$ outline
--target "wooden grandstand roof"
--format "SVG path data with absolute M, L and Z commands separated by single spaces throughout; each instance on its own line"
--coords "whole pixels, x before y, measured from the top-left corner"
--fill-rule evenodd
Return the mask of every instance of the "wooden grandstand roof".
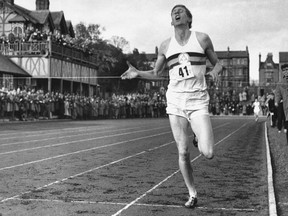
M 12 75 L 23 77 L 32 77 L 31 75 L 18 65 L 15 63 L 9 58 L 1 54 L 0 55 L 0 72 L 5 73 L 14 74 Z

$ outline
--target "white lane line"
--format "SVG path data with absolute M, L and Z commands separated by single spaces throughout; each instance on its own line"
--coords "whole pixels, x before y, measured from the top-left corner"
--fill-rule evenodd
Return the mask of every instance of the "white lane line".
M 147 136 L 143 137 L 139 137 L 134 139 L 128 140 L 123 141 L 110 144 L 109 144 L 102 146 L 95 147 L 78 151 L 64 154 L 55 156 L 33 161 L 16 165 L 7 167 L 0 168 L 0 171 L 6 170 L 14 168 L 21 167 L 27 165 L 29 165 L 46 161 L 59 158 L 68 156 L 85 152 L 91 151 L 93 150 L 105 148 L 118 145 L 125 143 L 126 143 L 143 139 L 149 138 L 166 134 L 171 133 L 171 131 L 167 131 L 169 132 L 165 132 L 157 134 Z
M 108 138 L 117 136 L 121 136 L 125 135 L 130 134 L 141 132 L 143 132 L 165 128 L 166 127 L 159 127 L 161 128 L 156 128 L 144 130 L 140 130 L 131 132 L 120 133 L 120 134 L 107 135 L 99 137 L 86 139 L 76 140 L 54 144 L 47 145 L 30 148 L 23 149 L 19 150 L 17 150 L 6 152 L 1 152 L 0 155 L 2 155 L 13 154 L 22 152 L 27 151 L 37 150 L 47 148 L 56 147 L 65 145 L 69 145 L 75 143 L 83 142 L 92 141 L 100 139 Z
M 116 216 L 121 214 L 122 212 L 126 210 L 148 194 L 150 193 L 161 185 L 167 181 L 179 172 L 180 172 L 180 169 L 179 169 L 173 173 L 160 182 L 152 188 L 147 191 L 143 194 L 131 202 L 127 204 L 124 208 L 120 209 L 119 211 L 112 215 L 112 216 Z M 216 143 L 215 146 L 222 142 L 223 141 L 228 138 L 235 133 L 245 126 L 246 126 L 247 123 L 245 123 L 239 128 L 233 132 L 229 134 L 225 137 Z M 198 159 L 203 155 L 201 154 L 191 160 L 191 164 L 192 163 Z
M 46 187 L 71 179 L 84 174 L 107 166 L 107 164 L 102 166 L 94 168 L 76 175 L 68 177 L 58 181 L 56 181 L 44 186 L 37 189 L 35 190 L 39 190 L 45 187 Z M 128 156 L 127 159 L 138 155 L 143 153 L 153 151 L 171 144 L 174 143 L 175 143 L 175 141 L 171 141 L 171 142 L 158 146 L 154 147 L 142 152 L 136 154 L 131 156 Z M 5 202 L 12 199 L 15 199 L 24 194 L 30 193 L 33 191 L 28 191 L 16 196 L 4 199 L 3 198 L 0 202 Z M 157 135 L 153 135 L 145 137 L 139 138 L 138 138 L 131 140 L 125 142 L 135 141 L 141 139 L 145 139 L 149 137 L 153 137 Z M 223 124 L 216 127 L 214 128 L 216 129 L 226 125 L 227 124 Z M 48 159 L 47 157 L 47 159 L 36 161 L 34 161 L 34 163 L 39 162 L 41 162 Z M 160 134 L 156 134 L 159 135 L 165 134 L 167 133 L 171 133 L 171 131 Z M 114 164 L 117 162 L 112 162 L 108 164 L 110 165 Z M 15 166 L 11 167 L 5 167 L 7 168 L 5 169 L 17 167 Z M 30 162 L 28 163 L 27 163 L 24 165 L 31 164 L 31 162 Z M 118 162 L 123 160 L 124 159 L 119 159 Z M 0 170 L 1 171 L 4 168 L 0 169 Z M 200 157 L 201 155 L 197 156 Z M 67 155 L 66 153 L 65 157 Z M 180 170 L 176 171 L 179 172 L 179 171 Z M 124 142 L 119 142 L 122 143 Z M 114 145 L 116 144 L 111 144 Z M 55 158 L 54 156 L 53 159 Z M 19 166 L 21 165 L 16 165 Z M 109 146 L 111 146 L 110 144 Z M 106 145 L 105 147 L 107 147 Z M 93 149 L 95 149 L 94 147 Z M 49 159 L 51 159 L 50 157 Z
M 96 126 L 92 126 L 94 127 L 81 127 L 71 128 L 53 129 L 43 130 L 24 132 L 20 133 L 18 132 L 14 133 L 10 133 L 0 134 L 0 140 L 12 139 L 13 137 L 10 136 L 15 135 L 18 137 L 22 135 L 26 137 L 30 137 L 44 135 L 60 134 L 64 132 L 65 133 L 73 133 L 73 131 L 77 132 L 78 131 L 87 131 L 87 129 L 95 130 L 96 129 L 100 129 L 104 131 L 110 128 L 114 128 L 112 127 L 106 127 L 100 128 Z M 2 137 L 4 136 L 9 136 L 7 137 Z
M 103 205 L 116 205 L 125 206 L 129 203 L 109 202 L 92 201 L 80 200 L 60 200 L 40 199 L 31 199 L 15 198 L 14 200 L 22 201 L 39 202 L 59 203 L 70 203 L 92 205 L 98 204 Z M 256 211 L 255 209 L 251 208 L 233 208 L 217 207 L 219 208 L 210 207 L 199 206 L 195 207 L 195 208 L 207 210 L 229 211 L 248 212 L 252 212 Z M 174 208 L 183 208 L 183 205 L 175 205 L 155 204 L 151 204 L 139 203 L 135 203 L 135 206 L 142 206 L 156 208 L 154 207 Z
M 45 187 L 46 187 L 63 182 L 69 179 L 71 179 L 89 172 L 108 166 L 107 164 L 99 167 L 94 168 L 84 172 L 77 174 L 73 176 L 68 177 L 61 180 L 56 181 L 38 188 L 35 190 L 40 190 Z M 164 147 L 171 144 L 175 142 L 176 141 L 171 141 L 173 142 L 166 143 L 162 145 L 152 148 L 151 148 L 146 151 L 145 151 L 135 154 L 131 156 L 126 157 L 126 159 L 131 158 L 135 156 L 137 156 L 143 153 L 153 151 L 160 148 Z M 0 200 L 0 204 L 9 200 L 17 199 L 21 196 L 25 194 L 31 193 L 33 191 L 27 191 L 20 194 L 16 195 L 12 197 L 7 198 Z M 138 138 L 131 140 L 125 142 L 140 140 L 138 139 L 145 139 L 149 137 L 153 137 L 157 135 L 151 135 L 151 136 L 144 137 Z M 224 126 L 228 124 L 226 123 L 224 124 L 216 126 L 215 129 L 223 127 Z M 41 162 L 48 159 L 43 159 L 45 160 L 34 161 L 34 163 L 39 162 Z M 118 160 L 116 161 L 118 162 L 125 160 L 123 158 Z M 115 161 L 110 163 L 108 164 L 110 165 L 117 163 Z M 33 162 L 28 162 L 30 163 L 26 163 L 25 165 L 30 164 Z M 160 134 L 157 134 L 159 135 L 166 134 L 164 133 Z M 171 133 L 171 131 L 167 132 L 165 133 Z M 200 154 L 197 158 L 201 156 Z M 15 165 L 13 168 L 16 167 Z M 179 171 L 180 170 L 176 171 L 179 172 Z M 124 142 L 119 142 L 122 143 Z M 55 158 L 54 156 L 53 159 Z M 111 146 L 110 144 L 109 146 Z M 50 157 L 49 159 L 51 159 Z M 17 166 L 19 166 L 18 164 Z M 0 170 L 1 172 L 1 168 Z M 193 160 L 192 161 L 193 163 Z
M 97 130 L 95 129 L 104 131 L 108 129 L 119 128 L 119 126 L 117 127 L 118 126 L 100 127 L 97 121 L 95 121 L 96 126 L 76 127 L 66 128 L 50 129 L 36 130 L 32 131 L 22 132 L 20 134 L 20 131 L 14 132 L 9 133 L 6 129 L 6 131 L 1 130 L 0 135 L 0 140 L 11 139 L 11 135 L 15 135 L 18 137 L 22 135 L 26 137 L 30 137 L 37 136 L 45 134 L 58 134 L 64 132 L 70 133 L 74 131 L 78 131 Z M 137 128 L 145 127 L 150 126 L 146 124 L 141 126 L 133 127 L 134 129 Z
M 63 179 L 62 180 L 58 180 L 48 184 L 40 187 L 34 190 L 27 191 L 20 194 L 16 195 L 12 197 L 6 198 L 1 200 L 0 203 L 4 203 L 4 202 L 18 198 L 26 194 L 30 193 L 34 191 L 38 191 L 44 188 L 46 188 L 55 184 L 59 184 L 60 183 L 69 180 L 67 179 L 72 179 L 77 177 L 94 171 L 111 165 L 118 163 L 123 161 L 140 155 L 157 149 L 164 147 L 170 144 L 174 143 L 174 141 L 168 143 L 166 143 L 157 147 L 157 148 L 148 149 L 147 151 L 143 151 L 120 159 L 97 167 L 83 172 L 79 173 Z
M 5 146 L 9 146 L 23 144 L 35 142 L 47 141 L 47 140 L 67 138 L 78 136 L 82 136 L 91 134 L 107 133 L 107 129 L 110 129 L 108 128 L 107 127 L 105 131 L 95 131 L 95 129 L 87 130 L 85 130 L 86 133 L 76 134 L 74 133 L 79 132 L 83 132 L 81 131 L 73 131 L 68 133 L 72 133 L 73 134 L 57 137 L 53 136 L 48 138 L 37 139 L 24 141 L 14 142 L 0 144 L 0 147 Z M 36 135 L 36 136 L 40 136 L 42 137 L 48 135 L 59 134 L 60 136 L 60 133 L 51 133 L 43 134 L 44 133 Z M 131 129 L 136 129 L 134 128 L 128 128 L 124 129 L 111 130 L 108 132 L 114 132 L 126 130 Z M 88 133 L 89 132 L 87 131 L 93 131 L 92 133 L 90 132 Z M 25 138 L 28 137 L 27 135 Z
M 57 133 L 45 133 L 45 131 L 41 131 L 36 134 L 31 135 L 27 135 L 23 138 L 37 137 L 41 137 L 50 135 L 50 138 L 48 138 L 37 140 L 30 140 L 23 142 L 23 141 L 11 143 L 6 143 L 0 144 L 0 146 L 2 146 L 26 143 L 52 139 L 51 136 L 51 135 L 60 135 L 64 133 L 69 134 L 70 134 L 69 136 L 67 135 L 62 137 L 58 137 L 52 136 L 53 138 L 53 139 L 69 137 L 78 136 L 79 134 L 76 133 L 81 132 L 86 132 L 93 131 L 93 133 L 86 133 L 80 134 L 80 135 L 98 133 L 104 133 L 108 131 L 108 129 L 110 129 L 109 131 L 117 131 L 142 128 L 144 127 L 136 127 L 119 129 L 119 128 L 115 130 L 111 130 L 112 129 L 111 127 L 101 128 L 101 130 L 98 130 L 99 128 L 94 127 L 96 128 L 91 128 L 87 129 L 70 131 L 61 132 L 57 131 Z M 12 136 L 5 138 L 0 138 L 0 140 L 10 140 L 16 138 L 20 139 L 19 138 L 19 136 L 17 137 L 10 137 Z M 75 135 L 71 135 L 71 133 L 73 134 Z
M 273 171 L 272 166 L 270 149 L 268 137 L 267 128 L 267 122 L 265 122 L 265 134 L 266 148 L 267 166 L 267 173 L 268 187 L 268 191 L 269 209 L 269 216 L 277 216 L 277 211 L 275 195 L 273 179 Z
M 215 142 L 215 146 L 216 146 L 226 139 L 231 136 L 235 133 L 237 132 L 245 126 L 248 124 L 246 123 L 244 124 L 239 128 L 226 136 L 220 140 L 216 143 Z
M 127 204 L 124 208 L 120 209 L 119 211 L 112 215 L 112 216 L 116 216 L 121 214 L 122 212 L 130 207 L 135 204 L 139 200 L 143 198 L 149 193 L 156 189 L 157 188 L 165 182 L 171 178 L 179 172 L 181 171 L 179 169 L 167 177 L 163 180 L 153 187 L 137 198 L 131 202 Z M 190 162 L 193 162 L 202 156 L 200 155 L 199 155 Z

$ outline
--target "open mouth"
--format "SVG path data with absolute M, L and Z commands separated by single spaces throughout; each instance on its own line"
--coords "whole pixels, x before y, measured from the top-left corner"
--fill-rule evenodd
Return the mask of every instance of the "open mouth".
M 176 21 L 180 20 L 180 16 L 178 15 L 176 15 L 175 18 Z

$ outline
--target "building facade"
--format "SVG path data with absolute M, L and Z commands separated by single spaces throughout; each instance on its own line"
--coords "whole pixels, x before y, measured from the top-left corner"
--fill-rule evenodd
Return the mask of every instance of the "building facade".
M 274 62 L 272 53 L 268 53 L 265 60 L 263 61 L 261 61 L 261 54 L 259 54 L 259 79 L 258 92 L 258 96 L 264 97 L 263 96 L 267 95 L 267 93 L 271 93 L 275 88 L 276 84 L 281 78 L 280 74 L 279 73 L 279 64 Z
M 28 77 L 25 84 L 26 86 L 37 87 L 49 92 L 54 91 L 79 93 L 85 95 L 94 95 L 97 90 L 98 83 L 97 76 L 97 57 L 89 54 L 83 50 L 63 43 L 63 35 L 66 38 L 72 38 L 75 36 L 71 21 L 66 21 L 63 11 L 55 12 L 50 12 L 49 7 L 50 3 L 49 0 L 36 0 L 36 10 L 32 11 L 26 9 L 14 3 L 14 0 L 0 0 L 0 34 L 2 35 L 0 49 L 1 54 L 6 56 L 28 73 L 32 77 Z
M 259 86 L 264 86 L 278 82 L 280 77 L 279 76 L 279 64 L 274 62 L 272 53 L 268 53 L 266 59 L 262 63 L 261 58 L 261 54 L 259 54 Z

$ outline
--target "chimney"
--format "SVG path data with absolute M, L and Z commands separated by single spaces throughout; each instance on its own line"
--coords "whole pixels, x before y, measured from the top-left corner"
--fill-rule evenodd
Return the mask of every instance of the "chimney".
M 259 53 L 259 68 L 260 70 L 261 62 L 261 53 Z
M 158 55 L 158 47 L 156 45 L 155 50 L 155 54 Z
M 36 10 L 49 10 L 50 1 L 48 0 L 36 0 Z

